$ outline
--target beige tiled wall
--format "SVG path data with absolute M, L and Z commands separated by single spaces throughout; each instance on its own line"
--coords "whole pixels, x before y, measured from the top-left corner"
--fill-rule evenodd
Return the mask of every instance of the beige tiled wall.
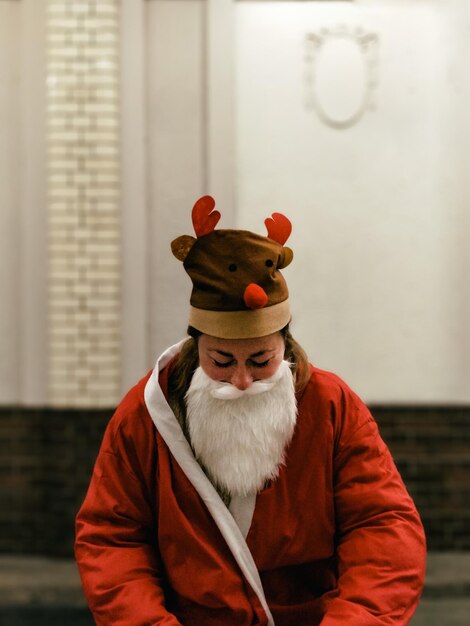
M 117 403 L 120 386 L 120 248 L 119 185 L 118 0 L 49 0 L 47 16 L 47 104 L 49 275 L 49 401 L 53 405 L 80 406 L 109 406 Z

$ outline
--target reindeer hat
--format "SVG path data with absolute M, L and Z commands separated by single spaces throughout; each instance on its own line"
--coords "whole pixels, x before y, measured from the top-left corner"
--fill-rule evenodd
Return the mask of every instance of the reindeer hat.
M 193 284 L 189 321 L 189 325 L 208 335 L 223 338 L 253 338 L 267 335 L 279 330 L 289 323 L 291 317 L 286 283 L 279 270 L 289 265 L 293 257 L 293 251 L 284 245 L 291 232 L 291 223 L 284 215 L 275 213 L 264 221 L 268 232 L 267 237 L 243 230 L 214 230 L 220 218 L 220 213 L 214 209 L 215 201 L 211 196 L 204 196 L 197 201 L 192 210 L 192 221 L 197 238 L 187 235 L 180 236 L 170 244 L 175 257 L 181 261 Z

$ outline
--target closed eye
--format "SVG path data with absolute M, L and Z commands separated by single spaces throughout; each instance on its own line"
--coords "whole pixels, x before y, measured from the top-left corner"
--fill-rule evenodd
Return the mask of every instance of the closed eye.
M 257 368 L 261 368 L 265 367 L 269 364 L 270 360 L 269 358 L 267 361 L 261 362 L 251 361 L 251 365 Z
M 233 360 L 226 362 L 220 362 L 214 359 L 212 359 L 213 364 L 217 367 L 220 368 L 226 368 L 230 367 L 234 364 L 234 360 Z M 269 359 L 263 362 L 257 362 L 253 360 L 250 360 L 250 366 L 257 368 L 263 368 L 267 366 L 270 362 L 271 359 Z
M 233 360 L 226 362 L 221 362 L 217 361 L 214 359 L 212 359 L 213 364 L 217 367 L 222 368 L 227 368 L 233 365 Z

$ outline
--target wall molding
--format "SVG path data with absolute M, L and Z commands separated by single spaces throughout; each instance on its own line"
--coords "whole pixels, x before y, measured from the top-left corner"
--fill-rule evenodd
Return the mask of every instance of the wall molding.
M 234 38 L 235 20 L 233 0 L 207 0 L 207 40 L 207 53 L 206 62 L 207 82 L 206 86 L 207 100 L 207 156 L 208 162 L 207 189 L 215 198 L 218 205 L 223 208 L 224 218 L 235 227 L 235 209 L 236 203 L 235 178 L 234 79 L 235 72 L 234 63 Z
M 120 49 L 121 78 L 120 89 L 121 111 L 120 125 L 121 157 L 121 248 L 122 255 L 121 268 L 122 272 L 121 285 L 122 290 L 121 309 L 121 348 L 122 352 L 121 369 L 121 388 L 123 392 L 136 383 L 136 372 L 145 372 L 149 362 L 149 306 L 148 291 L 150 287 L 148 269 L 149 225 L 147 187 L 147 168 L 146 137 L 147 127 L 145 69 L 145 2 L 141 0 L 121 0 L 120 19 L 120 30 L 121 34 Z
M 326 125 L 335 129 L 346 129 L 352 127 L 362 119 L 366 112 L 374 109 L 374 98 L 378 77 L 378 36 L 373 33 L 367 33 L 361 28 L 355 28 L 344 25 L 339 25 L 333 28 L 323 28 L 316 32 L 310 32 L 305 35 L 305 71 L 306 107 L 315 111 L 319 119 Z M 357 107 L 344 117 L 340 117 L 333 112 L 329 111 L 322 101 L 317 79 L 318 67 L 321 58 L 321 54 L 329 44 L 342 40 L 346 40 L 356 46 L 359 51 L 365 74 L 365 79 L 361 98 Z

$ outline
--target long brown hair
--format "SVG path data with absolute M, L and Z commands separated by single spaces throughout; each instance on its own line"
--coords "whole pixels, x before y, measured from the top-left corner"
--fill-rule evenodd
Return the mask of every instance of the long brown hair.
M 169 376 L 169 401 L 182 427 L 186 431 L 185 418 L 186 409 L 184 399 L 193 375 L 199 364 L 198 349 L 198 338 L 202 333 L 190 326 L 187 330 L 189 337 L 182 347 L 176 358 Z M 288 325 L 280 330 L 285 342 L 285 349 L 284 358 L 294 365 L 292 369 L 295 381 L 295 388 L 297 393 L 301 393 L 307 384 L 310 377 L 310 369 L 307 355 L 298 342 L 293 338 Z

